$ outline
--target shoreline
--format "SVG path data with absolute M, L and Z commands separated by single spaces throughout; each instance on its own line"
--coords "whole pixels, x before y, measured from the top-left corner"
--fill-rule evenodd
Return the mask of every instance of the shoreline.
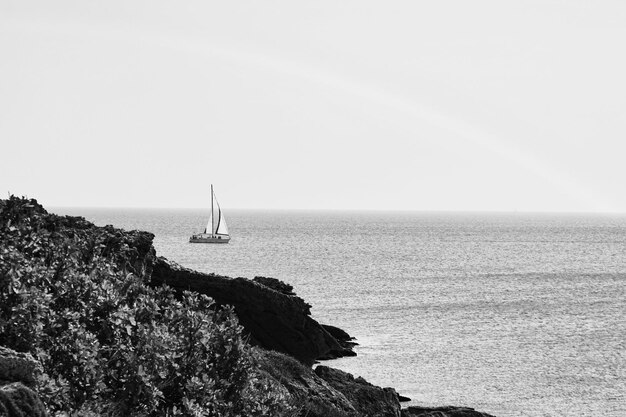
M 257 277 L 251 280 L 202 273 L 185 268 L 158 256 L 152 243 L 154 235 L 147 232 L 127 231 L 110 226 L 99 227 L 81 217 L 61 216 L 47 213 L 36 201 L 14 198 L 0 202 L 0 225 L 3 243 L 8 248 L 28 248 L 49 242 L 40 249 L 21 249 L 13 255 L 34 265 L 43 262 L 41 272 L 46 273 L 46 263 L 54 262 L 64 265 L 62 254 L 71 247 L 73 269 L 57 268 L 55 281 L 42 280 L 40 291 L 48 292 L 48 285 L 65 285 L 63 280 L 76 280 L 71 270 L 92 270 L 103 262 L 112 272 L 118 270 L 122 274 L 110 275 L 116 279 L 140 279 L 147 285 L 143 291 L 158 291 L 165 284 L 181 298 L 196 293 L 212 297 L 218 310 L 233 311 L 244 330 L 249 344 L 256 347 L 250 351 L 258 365 L 249 371 L 257 374 L 271 386 L 274 394 L 285 399 L 284 407 L 300 403 L 305 407 L 300 412 L 309 416 L 327 415 L 418 416 L 438 415 L 443 416 L 489 416 L 466 407 L 447 407 L 425 408 L 414 406 L 401 409 L 400 400 L 407 400 L 393 389 L 374 386 L 360 377 L 318 363 L 313 370 L 312 365 L 318 361 L 356 355 L 353 349 L 355 342 L 346 332 L 334 326 L 320 324 L 310 316 L 310 305 L 296 295 L 290 285 L 273 278 Z M 43 367 L 44 374 L 51 372 L 50 366 L 56 366 L 53 361 Z M 89 320 L 89 316 L 77 315 L 78 321 Z M 134 337 L 132 327 L 127 326 L 125 332 Z M 3 354 L 3 360 L 11 361 L 11 354 Z M 10 380 L 5 373 L 0 379 Z M 40 356 L 38 348 L 31 352 Z M 21 349 L 16 345 L 4 347 Z M 107 281 L 109 272 L 102 276 Z M 31 382 L 31 389 L 38 390 Z

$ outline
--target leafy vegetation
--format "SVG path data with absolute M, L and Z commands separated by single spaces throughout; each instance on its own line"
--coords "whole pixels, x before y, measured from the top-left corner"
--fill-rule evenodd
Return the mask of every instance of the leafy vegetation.
M 153 288 L 147 285 L 154 253 L 151 245 L 152 235 L 145 232 L 124 232 L 110 226 L 97 227 L 79 217 L 63 217 L 49 214 L 34 200 L 12 197 L 0 202 L 0 345 L 31 354 L 42 364 L 44 372 L 39 377 L 39 394 L 48 409 L 54 414 L 122 416 L 229 416 L 284 415 L 293 412 L 287 396 L 279 386 L 259 373 L 256 361 L 231 308 L 216 308 L 212 300 L 205 296 L 188 292 L 177 294 L 167 287 Z

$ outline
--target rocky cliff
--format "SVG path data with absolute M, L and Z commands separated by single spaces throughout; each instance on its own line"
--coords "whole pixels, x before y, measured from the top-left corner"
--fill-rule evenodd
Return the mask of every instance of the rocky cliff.
M 285 293 L 286 284 L 276 280 L 271 281 L 267 278 L 251 280 L 243 278 L 232 278 L 211 274 L 205 274 L 182 267 L 163 258 L 158 258 L 154 264 L 151 281 L 151 285 L 159 285 L 166 284 L 178 290 L 186 290 L 195 291 L 210 296 L 219 304 L 233 306 L 241 324 L 250 334 L 252 343 L 268 349 L 285 353 L 309 365 L 320 359 L 329 359 L 345 356 L 354 356 L 351 339 L 345 332 L 321 325 L 310 316 L 310 306 L 290 291 Z
M 376 387 L 363 379 L 325 366 L 310 367 L 318 360 L 354 355 L 352 338 L 341 329 L 316 322 L 310 315 L 310 306 L 294 293 L 291 286 L 273 278 L 257 277 L 253 280 L 199 273 L 156 256 L 150 232 L 120 230 L 112 226 L 98 227 L 82 218 L 49 214 L 35 200 L 13 198 L 0 203 L 0 343 L 13 349 L 0 348 L 0 416 L 40 416 L 46 413 L 36 393 L 45 387 L 45 398 L 59 410 L 69 401 L 93 413 L 95 407 L 111 415 L 124 415 L 130 410 L 141 410 L 143 405 L 133 403 L 139 395 L 153 402 L 152 409 L 157 410 L 169 401 L 169 411 L 180 416 L 182 406 L 189 410 L 201 410 L 200 398 L 229 411 L 224 415 L 238 415 L 228 401 L 254 399 L 254 407 L 238 404 L 250 415 L 279 415 L 277 411 L 297 416 L 457 416 L 470 417 L 486 415 L 467 408 L 448 407 L 433 409 L 414 407 L 401 410 L 399 396 L 393 389 Z M 240 338 L 237 324 L 230 321 L 228 310 L 219 314 L 220 306 L 231 306 L 248 337 Z M 42 375 L 41 366 L 27 351 L 35 352 L 45 364 Z M 203 301 L 192 294 L 208 295 L 216 304 Z M 181 301 L 174 300 L 163 284 L 173 289 Z M 101 401 L 116 401 L 116 408 L 108 408 Z M 206 399 L 206 391 L 215 389 L 215 398 Z M 249 340 L 256 348 L 247 348 L 239 340 Z M 41 379 L 47 372 L 58 377 Z M 163 368 L 154 367 L 154 361 L 161 361 Z M 145 360 L 145 355 L 154 355 L 154 360 Z M 211 363 L 197 362 L 206 357 Z
M 36 378 L 36 374 L 41 372 L 40 366 L 29 354 L 14 351 L 0 346 L 0 416 L 33 417 L 42 417 L 47 415 L 43 404 L 35 391 L 37 385 Z

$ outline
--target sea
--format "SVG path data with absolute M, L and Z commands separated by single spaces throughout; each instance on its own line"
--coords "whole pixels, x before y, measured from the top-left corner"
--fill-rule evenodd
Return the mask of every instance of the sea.
M 188 244 L 189 235 L 203 230 L 208 218 L 207 210 L 56 208 L 51 212 L 82 216 L 96 224 L 153 232 L 156 253 L 189 268 L 235 277 L 271 276 L 292 284 L 296 293 L 312 305 L 312 317 L 322 323 L 338 326 L 356 338 L 358 356 L 323 362 L 381 386 L 394 387 L 399 393 L 412 399 L 407 405 L 439 406 L 446 405 L 466 406 L 498 416 L 626 416 L 626 215 L 495 213 L 430 213 L 424 212 L 228 210 L 226 216 L 232 239 L 227 245 Z

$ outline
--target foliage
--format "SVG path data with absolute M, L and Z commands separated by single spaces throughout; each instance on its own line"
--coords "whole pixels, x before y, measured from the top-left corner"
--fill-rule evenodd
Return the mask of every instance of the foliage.
M 167 287 L 153 288 L 147 285 L 154 253 L 151 245 L 152 235 L 144 232 L 125 232 L 109 226 L 97 227 L 79 217 L 61 217 L 47 213 L 36 201 L 12 197 L 0 202 L 0 345 L 31 354 L 43 364 L 44 372 L 39 379 L 39 393 L 48 409 L 56 414 L 127 416 L 229 416 L 282 415 L 291 411 L 286 396 L 269 381 L 260 377 L 255 360 L 232 310 L 227 307 L 218 309 L 209 297 L 189 292 L 177 294 Z

